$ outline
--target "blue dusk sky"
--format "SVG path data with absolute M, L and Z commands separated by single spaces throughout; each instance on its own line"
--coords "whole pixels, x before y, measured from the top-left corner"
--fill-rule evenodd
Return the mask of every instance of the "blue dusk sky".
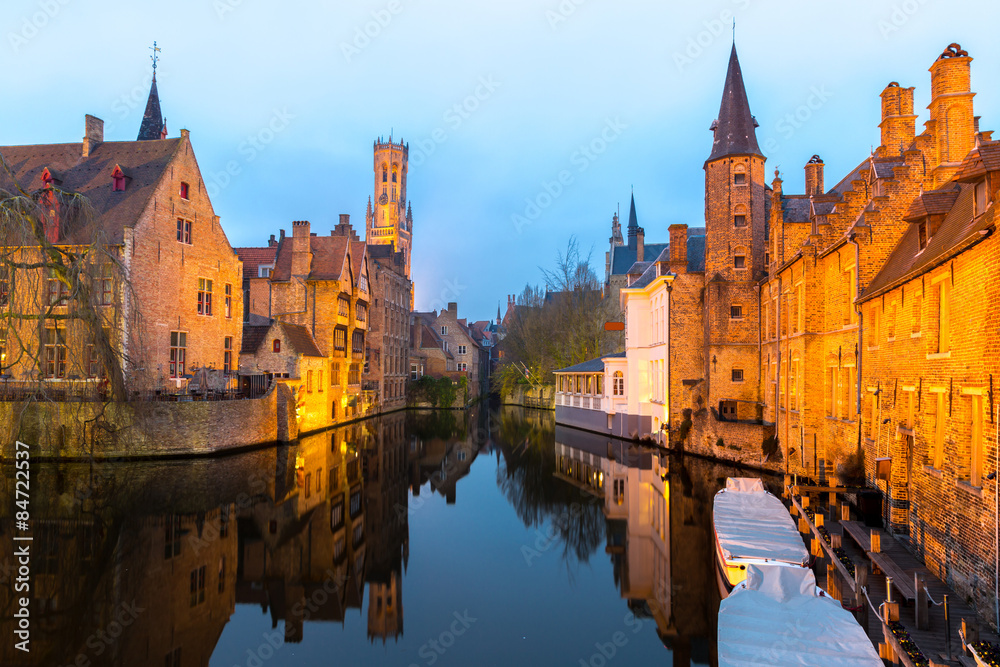
M 632 188 L 647 241 L 665 241 L 670 223 L 703 224 L 703 163 L 712 145 L 709 126 L 717 114 L 736 20 L 736 42 L 760 144 L 768 159 L 767 177 L 780 168 L 786 193 L 803 191 L 803 166 L 814 153 L 823 156 L 829 187 L 879 145 L 880 92 L 889 81 L 915 87 L 918 133 L 927 117 L 930 65 L 949 43 L 958 42 L 973 58 L 972 84 L 982 129 L 998 129 L 1000 46 L 990 26 L 993 4 L 934 0 L 810 2 L 769 0 L 711 0 L 695 3 L 588 0 L 438 0 L 355 0 L 337 3 L 248 0 L 182 0 L 166 3 L 100 3 L 83 0 L 14 0 L 7 2 L 0 54 L 0 86 L 6 91 L 0 113 L 0 145 L 75 142 L 83 136 L 84 113 L 104 118 L 107 140 L 135 140 L 149 89 L 152 41 L 162 48 L 157 80 L 170 137 L 187 127 L 217 212 L 233 246 L 264 245 L 269 235 L 301 218 L 325 234 L 345 212 L 363 235 L 365 206 L 374 188 L 372 141 L 392 134 L 410 144 L 409 198 L 414 211 L 413 275 L 417 309 L 441 308 L 446 301 L 459 301 L 460 317 L 494 319 L 499 301 L 543 280 L 538 267 L 550 267 L 573 234 L 602 278 L 612 215 L 620 205 L 625 217 Z

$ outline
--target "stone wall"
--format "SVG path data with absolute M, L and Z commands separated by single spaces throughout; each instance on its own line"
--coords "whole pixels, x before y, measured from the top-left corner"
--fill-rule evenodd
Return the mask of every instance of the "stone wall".
M 28 443 L 32 457 L 71 458 L 96 458 L 185 456 L 208 455 L 249 446 L 269 444 L 278 440 L 278 403 L 288 405 L 288 399 L 279 401 L 279 385 L 263 397 L 255 399 L 216 401 L 104 403 L 76 402 L 0 403 L 0 450 L 3 458 L 14 459 L 15 441 Z M 297 438 L 297 428 L 290 429 L 286 426 L 285 439 Z

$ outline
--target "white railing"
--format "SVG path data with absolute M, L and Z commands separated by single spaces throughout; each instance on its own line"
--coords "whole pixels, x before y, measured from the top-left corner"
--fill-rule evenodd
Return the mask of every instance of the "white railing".
M 594 397 L 592 400 L 592 409 L 597 410 L 601 410 L 601 405 L 602 401 L 601 397 Z

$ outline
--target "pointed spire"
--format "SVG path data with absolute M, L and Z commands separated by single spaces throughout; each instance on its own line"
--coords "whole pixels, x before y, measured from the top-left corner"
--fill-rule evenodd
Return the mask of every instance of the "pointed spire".
M 631 235 L 638 226 L 634 197 L 634 194 L 632 194 L 631 198 L 629 219 L 628 228 Z
M 708 162 L 730 155 L 755 155 L 763 157 L 758 145 L 754 129 L 759 125 L 751 113 L 735 45 L 734 42 L 732 49 L 718 118 L 710 125 L 714 135 L 713 147 Z
M 136 140 L 154 140 L 166 138 L 166 127 L 161 111 L 156 82 L 156 72 L 159 49 L 154 41 L 152 60 L 153 64 L 153 74 L 150 92 L 138 135 Z

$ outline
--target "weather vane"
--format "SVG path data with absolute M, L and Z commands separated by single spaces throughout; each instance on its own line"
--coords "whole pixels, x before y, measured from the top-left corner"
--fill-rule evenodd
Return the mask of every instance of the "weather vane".
M 152 61 L 153 65 L 154 74 L 155 76 L 155 71 L 157 67 L 158 58 L 158 54 L 162 49 L 156 45 L 158 44 L 154 40 L 154 45 L 149 49 L 154 52 L 150 57 Z

